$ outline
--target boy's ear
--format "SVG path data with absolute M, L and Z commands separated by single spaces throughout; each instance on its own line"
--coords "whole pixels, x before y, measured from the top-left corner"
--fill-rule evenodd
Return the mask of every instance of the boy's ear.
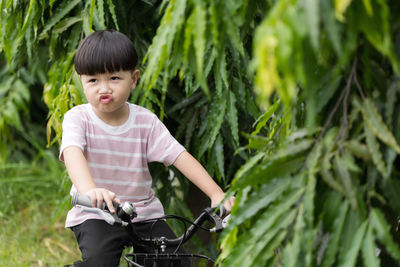
M 132 71 L 132 88 L 130 89 L 134 90 L 136 88 L 137 82 L 139 78 L 140 74 L 140 71 L 138 69 L 134 69 L 136 70 Z

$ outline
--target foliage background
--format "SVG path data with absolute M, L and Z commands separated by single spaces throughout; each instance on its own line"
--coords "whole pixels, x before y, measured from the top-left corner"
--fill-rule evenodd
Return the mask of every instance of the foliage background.
M 394 0 L 343 0 L 325 1 L 309 0 L 217 1 L 173 0 L 169 1 L 77 0 L 0 0 L 0 189 L 7 200 L 0 213 L 3 225 L 21 218 L 20 213 L 26 206 L 35 207 L 51 203 L 51 225 L 57 225 L 66 209 L 69 183 L 57 158 L 57 145 L 60 140 L 62 115 L 73 106 L 85 102 L 77 76 L 73 70 L 72 60 L 79 41 L 94 30 L 113 28 L 120 30 L 132 38 L 143 61 L 139 67 L 142 73 L 140 83 L 131 100 L 156 112 L 181 143 L 202 162 L 219 184 L 238 198 L 229 227 L 222 235 L 219 262 L 225 266 L 287 266 L 395 266 L 400 262 L 399 235 L 397 229 L 400 209 L 399 152 L 400 129 L 399 108 L 400 3 Z M 156 165 L 152 170 L 158 192 L 169 212 L 191 216 L 186 204 L 190 203 L 191 187 L 175 170 L 169 171 Z M 40 266 L 65 260 L 61 255 L 52 255 L 51 259 L 29 260 Z M 60 242 L 55 238 L 45 239 L 42 233 L 38 238 L 43 242 Z M 13 248 L 17 254 L 20 244 L 16 242 Z M 2 241 L 8 236 L 8 232 L 1 232 Z M 69 254 L 61 247 L 61 254 Z M 10 264 L 17 260 L 9 257 Z

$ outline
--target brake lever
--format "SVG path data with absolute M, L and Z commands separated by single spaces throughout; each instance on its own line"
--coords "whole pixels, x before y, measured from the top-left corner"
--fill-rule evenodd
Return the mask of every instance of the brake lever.
M 224 217 L 224 219 L 222 219 L 222 217 L 226 212 L 226 211 L 223 206 L 221 206 L 218 214 L 214 213 L 214 210 L 211 208 L 207 208 L 206 210 L 209 216 L 209 219 L 213 222 L 215 226 L 208 231 L 213 232 L 219 232 L 223 230 L 227 225 L 227 223 L 230 217 L 230 214 Z
M 128 224 L 128 223 L 123 221 L 119 218 L 118 217 L 116 213 L 114 213 L 112 214 L 101 209 L 94 207 L 88 207 L 80 205 L 76 205 L 76 207 L 80 207 L 81 209 L 81 211 L 83 211 L 91 213 L 96 214 L 103 218 L 108 224 L 112 225 L 116 224 L 114 223 L 120 224 L 123 226 L 127 226 Z

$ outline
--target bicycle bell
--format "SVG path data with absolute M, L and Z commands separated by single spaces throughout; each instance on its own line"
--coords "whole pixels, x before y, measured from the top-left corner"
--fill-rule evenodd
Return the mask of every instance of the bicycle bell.
M 122 220 L 128 222 L 130 221 L 137 216 L 136 210 L 134 206 L 131 202 L 124 202 L 118 207 L 117 212 L 117 216 Z

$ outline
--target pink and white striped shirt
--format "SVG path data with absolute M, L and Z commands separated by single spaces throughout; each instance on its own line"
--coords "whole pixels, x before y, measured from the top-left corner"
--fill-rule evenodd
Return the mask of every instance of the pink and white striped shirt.
M 85 104 L 74 107 L 64 115 L 62 140 L 59 159 L 63 161 L 63 150 L 69 146 L 77 146 L 82 150 L 86 158 L 92 175 L 97 186 L 113 191 L 123 201 L 130 201 L 135 204 L 138 215 L 137 221 L 162 216 L 164 213 L 162 205 L 154 193 L 152 186 L 152 179 L 148 167 L 148 162 L 162 162 L 166 166 L 173 164 L 176 159 L 185 149 L 170 133 L 163 123 L 150 111 L 142 107 L 128 103 L 130 114 L 126 122 L 120 126 L 110 126 L 100 119 L 93 110 L 90 104 Z M 78 208 L 73 207 L 68 213 L 66 221 L 66 227 L 71 227 L 79 224 L 88 219 L 102 219 L 95 214 L 84 213 Z M 70 193 L 77 191 L 73 185 Z

